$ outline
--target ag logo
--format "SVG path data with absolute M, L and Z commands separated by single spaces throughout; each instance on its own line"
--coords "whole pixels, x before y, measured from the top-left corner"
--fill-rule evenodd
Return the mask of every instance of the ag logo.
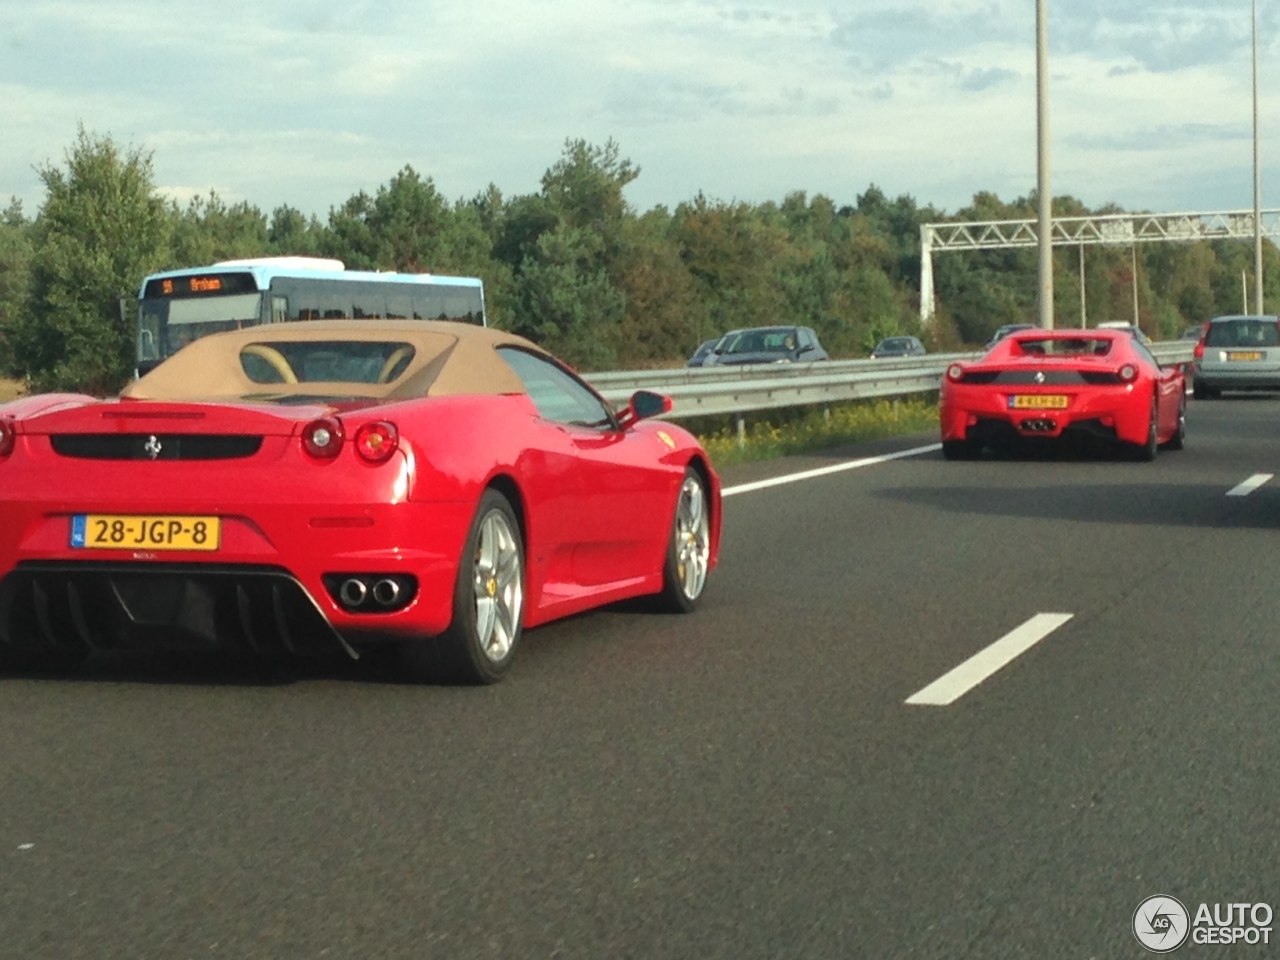
M 1189 915 L 1183 904 L 1175 898 L 1165 895 L 1157 895 L 1144 900 L 1138 907 L 1133 916 L 1133 931 L 1140 944 L 1150 951 L 1156 953 L 1168 953 L 1174 951 L 1186 941 L 1189 933 Z

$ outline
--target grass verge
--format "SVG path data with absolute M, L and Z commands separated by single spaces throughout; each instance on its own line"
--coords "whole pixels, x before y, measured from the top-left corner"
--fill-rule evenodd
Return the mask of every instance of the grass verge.
M 936 397 L 913 397 L 908 399 L 864 401 L 830 405 L 826 410 L 811 408 L 769 411 L 747 418 L 744 441 L 741 446 L 734 418 L 714 418 L 716 422 L 706 422 L 689 425 L 705 447 L 717 468 L 815 451 L 866 441 L 939 429 Z
M 6 402 L 14 399 L 24 394 L 25 390 L 23 384 L 19 381 L 4 379 L 0 378 L 0 403 Z

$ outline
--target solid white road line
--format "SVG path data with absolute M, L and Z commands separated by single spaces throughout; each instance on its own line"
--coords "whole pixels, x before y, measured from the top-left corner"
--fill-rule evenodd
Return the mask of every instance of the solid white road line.
M 726 497 L 815 478 L 878 464 L 902 458 L 934 452 L 941 449 L 941 444 L 938 443 L 879 456 L 866 458 L 759 481 L 746 483 L 722 489 L 721 496 Z
M 1254 475 L 1234 488 L 1227 492 L 1227 496 L 1238 497 L 1247 496 L 1264 485 L 1274 477 L 1274 474 L 1264 473 Z
M 1070 620 L 1074 614 L 1052 613 L 1040 613 L 907 699 L 904 703 L 913 705 L 947 706 L 955 701 Z

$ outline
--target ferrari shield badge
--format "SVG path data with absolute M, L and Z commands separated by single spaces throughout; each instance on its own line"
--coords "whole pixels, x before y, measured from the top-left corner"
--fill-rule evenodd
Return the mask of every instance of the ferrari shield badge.
M 662 443 L 672 450 L 676 449 L 676 444 L 673 438 L 669 434 L 664 431 L 658 431 L 657 436 Z

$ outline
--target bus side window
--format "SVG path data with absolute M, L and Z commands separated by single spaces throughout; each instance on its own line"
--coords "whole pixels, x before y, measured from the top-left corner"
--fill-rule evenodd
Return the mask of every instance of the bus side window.
M 392 292 L 387 295 L 387 319 L 411 319 L 414 314 L 412 297 L 408 293 Z
M 353 293 L 350 283 L 344 281 L 326 280 L 319 280 L 314 282 L 315 294 L 314 299 L 318 301 L 321 309 L 317 316 L 318 319 L 343 319 L 352 317 Z
M 414 318 L 431 320 L 448 319 L 443 298 L 437 287 L 415 295 L 414 302 L 415 309 Z
M 274 296 L 271 299 L 271 313 L 270 322 L 274 323 L 285 322 L 289 319 L 288 306 L 288 301 L 286 297 Z
M 364 282 L 350 284 L 350 295 L 352 302 L 351 317 L 355 319 L 372 319 L 384 317 L 385 313 L 382 291 L 378 289 L 375 284 Z
M 460 290 L 447 289 L 442 298 L 441 312 L 445 318 L 453 320 L 472 321 L 472 294 L 465 290 Z

